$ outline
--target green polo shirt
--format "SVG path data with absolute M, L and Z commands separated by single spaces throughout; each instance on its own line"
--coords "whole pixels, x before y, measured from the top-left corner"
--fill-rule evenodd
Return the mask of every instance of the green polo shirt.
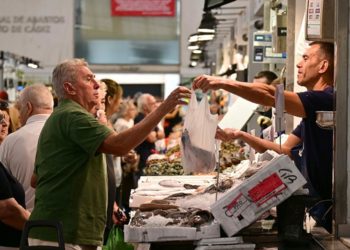
M 70 100 L 62 100 L 47 121 L 42 131 L 39 139 L 34 171 L 37 176 L 35 206 L 29 220 L 57 220 L 62 222 L 65 243 L 91 245 L 102 245 L 103 234 L 106 221 L 107 201 L 107 174 L 105 156 L 97 152 L 98 148 L 112 131 L 105 126 L 100 124 L 95 118 L 78 104 Z M 43 227 L 31 230 L 30 237 L 50 241 L 56 241 L 56 232 Z

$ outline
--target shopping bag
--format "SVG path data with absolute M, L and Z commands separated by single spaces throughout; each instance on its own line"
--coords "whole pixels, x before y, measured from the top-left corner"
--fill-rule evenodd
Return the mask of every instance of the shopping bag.
M 181 141 L 181 158 L 185 174 L 194 173 L 209 173 L 215 169 L 215 135 L 218 122 L 218 115 L 212 115 L 210 112 L 208 100 L 206 94 L 203 94 L 203 97 L 199 104 L 198 104 L 195 92 L 192 90 L 191 98 L 187 112 L 184 119 L 184 126 Z
M 116 226 L 113 226 L 113 227 L 109 233 L 106 245 L 104 245 L 102 249 L 105 250 L 132 250 L 134 249 L 133 245 L 128 243 L 124 242 L 124 235 L 122 229 Z

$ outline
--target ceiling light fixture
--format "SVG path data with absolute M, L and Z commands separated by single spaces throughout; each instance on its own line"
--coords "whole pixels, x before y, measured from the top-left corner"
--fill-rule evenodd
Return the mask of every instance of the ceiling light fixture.
M 202 50 L 198 49 L 194 50 L 193 49 L 193 53 L 197 54 L 201 54 L 202 52 Z
M 27 66 L 30 68 L 36 69 L 39 68 L 39 63 L 38 62 L 31 59 L 29 59 L 27 63 Z
M 197 64 L 197 61 L 191 61 L 190 63 L 190 67 L 194 67 L 197 66 L 198 62 Z
M 195 42 L 190 42 L 190 43 L 187 48 L 190 50 L 195 50 L 200 48 L 199 43 Z
M 189 40 L 190 44 L 192 42 L 205 41 L 209 41 L 214 39 L 215 35 L 216 34 L 208 33 L 195 33 L 191 35 L 190 34 Z
M 218 22 L 217 20 L 210 11 L 203 13 L 203 16 L 199 27 L 197 30 L 198 32 L 207 33 L 215 33 L 215 28 Z

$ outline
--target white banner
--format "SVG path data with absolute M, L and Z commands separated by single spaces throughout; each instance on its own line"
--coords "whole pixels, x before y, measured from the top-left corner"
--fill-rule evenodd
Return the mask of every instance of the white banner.
M 74 26 L 74 0 L 61 0 L 57 1 L 39 0 L 1 0 L 0 15 L 0 50 L 11 52 L 17 55 L 31 58 L 40 61 L 40 66 L 52 66 L 65 59 L 73 57 L 73 46 L 74 42 L 73 38 Z

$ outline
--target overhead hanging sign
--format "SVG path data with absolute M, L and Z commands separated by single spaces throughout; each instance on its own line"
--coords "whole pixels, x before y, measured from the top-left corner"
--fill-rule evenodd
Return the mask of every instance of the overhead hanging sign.
M 175 16 L 175 0 L 111 0 L 111 15 L 114 16 Z
M 48 0 L 1 0 L 0 17 L 0 46 L 1 50 L 11 52 L 21 56 L 33 58 L 39 61 L 42 66 L 52 66 L 65 59 L 73 57 L 73 46 L 74 42 L 73 38 L 74 26 L 74 0 L 46 1 Z

